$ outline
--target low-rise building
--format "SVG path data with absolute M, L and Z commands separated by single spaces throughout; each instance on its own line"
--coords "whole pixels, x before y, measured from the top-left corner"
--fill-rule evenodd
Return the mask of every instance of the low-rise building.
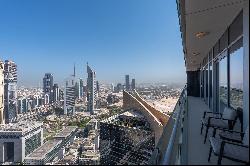
M 82 165 L 99 165 L 100 157 L 100 153 L 95 151 L 87 151 L 83 152 L 81 156 L 79 158 L 79 164 Z
M 29 121 L 20 121 L 22 122 L 6 124 L 1 126 L 0 127 L 0 163 L 4 163 L 8 162 L 13 163 L 18 163 L 23 161 L 25 157 L 31 153 L 37 148 L 43 144 L 43 132 L 42 123 L 35 122 Z
M 55 135 L 52 140 L 50 140 L 46 142 L 32 153 L 26 157 L 24 163 L 28 165 L 42 165 L 46 164 L 50 162 L 56 161 L 63 158 L 64 157 L 65 149 L 68 145 L 72 143 L 75 137 L 77 127 L 73 126 L 68 126 L 60 132 Z
M 25 158 L 24 163 L 27 165 L 43 165 L 54 160 L 57 156 L 58 158 L 58 153 L 61 147 L 62 140 L 53 139 L 48 141 L 41 146 L 32 153 Z

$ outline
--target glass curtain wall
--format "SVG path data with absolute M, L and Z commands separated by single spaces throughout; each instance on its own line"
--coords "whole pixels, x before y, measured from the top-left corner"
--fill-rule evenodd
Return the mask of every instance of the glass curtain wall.
M 230 107 L 234 109 L 243 109 L 243 15 L 242 10 L 229 27 L 215 44 L 211 51 L 206 57 L 201 64 L 201 95 L 204 99 L 205 103 L 208 104 L 209 108 L 214 111 L 223 113 L 225 107 Z
M 228 85 L 227 68 L 228 68 L 227 65 L 227 56 L 224 56 L 219 62 L 219 111 L 222 113 L 224 109 L 227 105 L 228 101 Z M 227 55 L 227 52 L 222 53 Z
M 235 109 L 239 108 L 243 109 L 243 52 L 242 39 L 241 39 L 235 43 L 229 50 L 230 58 L 230 82 L 229 101 L 230 107 L 234 108 Z

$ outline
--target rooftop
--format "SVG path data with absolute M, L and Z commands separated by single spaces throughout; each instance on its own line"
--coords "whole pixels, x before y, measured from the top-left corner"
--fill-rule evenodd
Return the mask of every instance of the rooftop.
M 68 137 L 71 133 L 75 131 L 77 128 L 76 126 L 67 126 L 67 127 L 55 135 L 54 138 L 64 138 Z
M 45 156 L 47 154 L 53 150 L 55 146 L 61 143 L 63 141 L 54 139 L 52 140 L 50 140 L 46 142 L 41 146 L 38 148 L 33 152 L 26 157 L 28 159 L 32 158 L 35 159 L 43 159 Z
M 32 121 L 21 121 L 16 123 L 12 123 L 1 125 L 0 126 L 0 132 L 20 132 L 24 134 L 25 133 L 42 126 L 43 124 L 43 123 Z
M 143 116 L 137 112 L 133 110 L 129 110 L 131 111 L 127 111 L 119 115 L 124 116 L 131 117 L 140 118 L 144 118 L 144 116 Z

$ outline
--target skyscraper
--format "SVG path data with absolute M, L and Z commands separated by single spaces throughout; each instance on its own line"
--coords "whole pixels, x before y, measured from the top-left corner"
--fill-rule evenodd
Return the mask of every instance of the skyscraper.
M 75 97 L 78 98 L 79 98 L 80 94 L 80 86 L 78 81 L 76 79 L 75 84 Z
M 17 89 L 16 91 L 17 85 L 17 65 L 12 61 L 6 60 L 4 66 L 4 110 L 5 122 L 8 123 L 12 121 L 17 115 Z
M 125 87 L 126 91 L 129 91 L 130 90 L 130 86 L 129 75 L 125 75 Z
M 53 99 L 53 75 L 50 73 L 45 73 L 45 75 L 43 79 L 43 89 L 44 93 L 45 103 L 46 104 L 52 103 Z
M 131 86 L 131 90 L 135 90 L 135 79 L 132 79 Z
M 64 114 L 69 114 L 69 113 L 73 115 L 75 114 L 75 108 L 76 92 L 75 75 L 75 64 L 74 66 L 74 71 L 73 75 L 72 75 L 66 79 L 66 85 L 64 91 Z
M 0 59 L 0 124 L 4 124 L 5 123 L 4 120 L 4 73 L 3 75 L 4 65 L 3 63 Z
M 74 114 L 75 112 L 75 98 L 76 100 L 75 95 L 75 77 L 73 75 L 68 78 L 67 78 L 65 86 L 64 95 L 64 114 L 68 114 L 69 113 Z
M 96 74 L 89 66 L 87 62 L 87 75 L 88 73 L 87 82 L 87 111 L 88 111 L 92 114 L 94 113 L 95 105 L 96 89 L 96 84 L 95 80 Z
M 96 97 L 98 97 L 100 89 L 100 86 L 98 81 L 96 81 Z
M 84 90 L 83 79 L 79 79 L 79 98 L 82 98 L 84 94 Z
M 58 84 L 54 84 L 53 89 L 53 100 L 54 102 L 59 101 L 59 98 L 60 94 Z

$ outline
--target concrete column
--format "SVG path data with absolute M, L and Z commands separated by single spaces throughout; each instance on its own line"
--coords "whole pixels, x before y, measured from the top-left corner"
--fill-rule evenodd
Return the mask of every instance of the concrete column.
M 192 96 L 199 97 L 200 95 L 200 71 L 198 70 L 196 71 L 189 71 L 185 72 L 187 73 L 187 94 L 188 96 Z
M 244 58 L 243 65 L 243 120 L 244 130 L 249 124 L 249 1 L 245 1 L 244 4 L 245 2 L 243 9 L 243 44 L 244 52 L 243 50 L 244 55 L 243 60 Z
M 23 162 L 25 157 L 25 140 L 23 136 L 22 138 L 15 141 L 14 144 L 15 154 L 14 158 L 15 162 Z

